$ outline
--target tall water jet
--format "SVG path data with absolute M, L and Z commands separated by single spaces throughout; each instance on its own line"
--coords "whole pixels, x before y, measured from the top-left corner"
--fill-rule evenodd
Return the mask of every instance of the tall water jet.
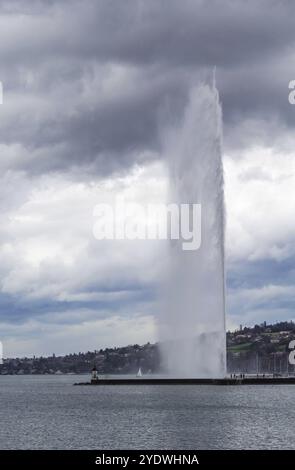
M 181 240 L 171 241 L 169 249 L 169 266 L 165 294 L 166 299 L 160 324 L 160 335 L 162 342 L 163 365 L 170 374 L 179 377 L 221 377 L 226 375 L 225 294 L 224 253 L 224 203 L 222 153 L 222 119 L 218 93 L 214 85 L 201 84 L 192 90 L 181 122 L 167 133 L 165 143 L 167 152 L 170 181 L 170 201 L 179 203 L 201 204 L 201 244 L 199 249 L 194 251 L 183 251 Z

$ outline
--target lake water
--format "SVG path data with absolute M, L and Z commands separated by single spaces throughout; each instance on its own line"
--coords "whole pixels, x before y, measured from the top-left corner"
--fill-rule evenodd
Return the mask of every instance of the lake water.
M 295 386 L 290 385 L 240 386 L 172 386 L 168 385 L 160 386 L 102 386 L 98 387 L 72 386 L 74 382 L 87 380 L 88 376 L 0 376 L 0 449 L 183 449 L 295 449 L 295 435 L 294 431 L 295 415 Z

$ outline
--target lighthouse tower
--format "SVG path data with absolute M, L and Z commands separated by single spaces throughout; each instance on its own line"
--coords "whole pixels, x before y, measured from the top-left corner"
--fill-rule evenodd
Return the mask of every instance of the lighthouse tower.
M 95 364 L 94 366 L 91 373 L 91 383 L 96 383 L 98 380 L 98 375 L 97 370 Z

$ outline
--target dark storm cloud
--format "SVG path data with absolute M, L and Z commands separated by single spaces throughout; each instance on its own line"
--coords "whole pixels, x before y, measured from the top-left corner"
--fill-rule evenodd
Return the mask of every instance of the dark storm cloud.
M 243 260 L 243 263 L 237 263 L 232 265 L 227 277 L 227 284 L 229 289 L 234 289 L 243 288 L 248 289 L 261 288 L 265 285 L 268 285 L 272 283 L 290 286 L 293 286 L 295 281 L 295 268 L 294 270 L 295 260 L 294 256 L 284 260 L 278 261 L 271 259 L 265 259 L 257 261 L 248 262 Z
M 72 166 L 89 167 L 100 175 L 127 167 L 139 159 L 142 151 L 160 151 L 161 116 L 170 101 L 170 114 L 181 114 L 189 88 L 194 81 L 209 74 L 213 67 L 217 65 L 217 80 L 224 109 L 226 145 L 239 141 L 239 130 L 232 127 L 249 118 L 259 120 L 266 126 L 270 116 L 285 125 L 294 126 L 294 111 L 288 102 L 288 83 L 293 77 L 295 31 L 294 24 L 295 3 L 287 1 L 224 1 L 221 8 L 219 1 L 166 0 L 160 1 L 113 1 L 57 2 L 45 1 L 1 2 L 0 46 L 1 76 L 5 89 L 5 104 L 1 110 L 0 140 L 7 145 L 20 144 L 18 157 L 7 165 L 35 173 L 59 170 L 70 171 Z
M 17 295 L 12 295 L 1 293 L 0 300 L 1 322 L 20 323 L 25 322 L 28 318 L 37 316 L 40 318 L 52 313 L 62 313 L 67 311 L 88 310 L 92 312 L 94 316 L 104 318 L 112 311 L 118 314 L 123 311 L 129 308 L 131 304 L 136 304 L 153 301 L 155 297 L 155 292 L 150 287 L 137 285 L 126 288 L 122 282 L 118 289 L 104 289 L 96 286 L 90 292 L 89 287 L 83 291 L 83 294 L 87 293 L 111 293 L 115 294 L 123 290 L 129 294 L 124 298 L 117 299 L 110 296 L 108 300 L 94 301 L 91 300 L 59 301 L 47 298 L 35 299 L 26 299 Z M 60 323 L 70 321 L 60 316 Z M 85 314 L 83 314 L 83 320 L 85 320 Z M 82 320 L 79 317 L 79 322 Z M 76 293 L 79 294 L 78 290 Z
M 286 319 L 292 319 L 295 306 L 294 293 L 294 257 L 286 261 L 276 262 L 273 260 L 262 260 L 258 262 L 249 263 L 245 262 L 238 264 L 230 270 L 228 274 L 227 289 L 227 312 L 236 323 L 240 321 L 247 324 L 261 323 L 263 321 L 274 322 Z
M 52 56 L 62 56 L 66 53 L 81 58 L 81 54 L 101 60 L 126 60 L 134 63 L 163 62 L 179 65 L 191 64 L 206 65 L 210 64 L 222 65 L 243 63 L 261 58 L 261 54 L 272 54 L 294 40 L 293 3 L 288 1 L 238 1 L 224 0 L 221 9 L 219 0 L 184 0 L 180 2 L 176 0 L 127 0 L 120 2 L 115 0 L 50 2 L 46 1 L 16 2 L 1 2 L 4 12 L 10 12 L 15 15 L 24 14 L 25 16 L 19 24 L 19 37 L 27 40 L 17 44 L 10 50 L 2 51 L 2 54 L 12 54 L 16 56 L 24 51 L 33 51 L 38 54 L 45 52 Z M 36 32 L 26 29 L 29 24 L 39 25 Z M 8 44 L 12 43 L 11 38 L 4 36 Z

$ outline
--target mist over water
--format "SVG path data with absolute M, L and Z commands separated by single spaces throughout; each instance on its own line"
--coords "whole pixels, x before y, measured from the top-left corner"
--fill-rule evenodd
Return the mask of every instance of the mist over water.
M 193 88 L 181 122 L 169 131 L 165 141 L 170 179 L 170 200 L 179 204 L 188 203 L 201 204 L 201 247 L 194 251 L 183 251 L 181 240 L 171 241 L 169 248 L 169 268 L 167 272 L 165 288 L 163 290 L 165 299 L 160 329 L 163 365 L 170 375 L 181 377 L 223 377 L 226 373 L 225 299 L 224 248 L 224 203 L 222 153 L 222 119 L 218 93 L 214 85 L 202 84 Z

